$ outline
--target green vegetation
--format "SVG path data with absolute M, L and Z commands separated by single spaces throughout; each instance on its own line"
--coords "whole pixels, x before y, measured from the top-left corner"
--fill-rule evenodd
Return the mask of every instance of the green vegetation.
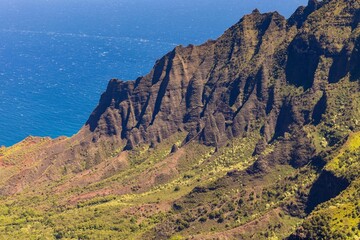
M 360 94 L 358 74 L 359 30 L 356 0 L 317 2 L 322 6 L 302 23 L 303 16 L 298 16 L 295 23 L 300 29 L 276 14 L 260 14 L 256 11 L 242 20 L 215 43 L 210 42 L 198 47 L 178 48 L 165 58 L 165 63 L 159 60 L 156 71 L 167 77 L 149 85 L 147 77 L 139 78 L 136 84 L 112 81 L 116 88 L 110 98 L 118 91 L 128 94 L 128 98 L 114 99 L 97 122 L 97 128 L 91 131 L 85 127 L 72 138 L 47 139 L 31 137 L 9 148 L 0 147 L 0 239 L 192 239 L 281 239 L 287 237 L 298 239 L 360 239 Z M 125 134 L 130 141 L 143 143 L 130 150 L 123 150 L 126 143 Z M 173 109 L 180 99 L 187 109 Z M 155 90 L 161 92 L 154 101 Z M 180 85 L 172 84 L 173 77 Z M 132 91 L 143 93 L 134 96 Z M 174 121 L 168 125 L 163 121 Z
M 350 135 L 348 140 L 337 152 L 325 168 L 326 170 L 331 172 L 338 177 L 347 178 L 350 182 L 350 186 L 337 197 L 326 202 L 317 207 L 306 220 L 303 225 L 299 230 L 300 234 L 309 238 L 316 239 L 357 239 L 360 235 L 360 230 L 359 226 L 360 222 L 360 132 Z
M 253 155 L 258 142 L 262 139 L 260 130 L 249 132 L 246 136 L 232 139 L 217 149 L 193 142 L 185 146 L 181 146 L 185 133 L 175 134 L 162 143 L 151 148 L 147 145 L 141 145 L 131 151 L 123 152 L 116 148 L 103 146 L 102 149 L 109 149 L 108 157 L 100 163 L 90 163 L 86 168 L 86 174 L 70 171 L 66 165 L 59 170 L 61 177 L 54 181 L 47 181 L 25 188 L 21 193 L 0 199 L 0 236 L 5 239 L 135 239 L 160 238 L 177 239 L 183 239 L 189 236 L 204 237 L 217 237 L 271 239 L 284 238 L 295 232 L 300 237 L 316 239 L 356 239 L 360 234 L 360 190 L 359 172 L 360 132 L 352 133 L 359 128 L 357 120 L 358 111 L 347 110 L 352 106 L 358 109 L 356 86 L 354 82 L 344 82 L 345 90 L 329 89 L 327 95 L 327 110 L 323 113 L 321 122 L 317 125 L 308 124 L 302 128 L 315 147 L 317 154 L 324 155 L 323 160 L 327 162 L 324 170 L 339 178 L 347 179 L 350 183 L 348 188 L 336 197 L 317 206 L 308 217 L 305 211 L 308 197 L 313 186 L 321 172 L 316 164 L 308 164 L 299 168 L 293 168 L 288 163 L 280 161 L 266 167 L 266 172 L 249 174 L 245 170 L 261 158 L 272 158 L 274 151 L 280 146 L 295 137 L 289 133 L 270 144 L 264 146 L 260 154 Z M 0 159 L 8 167 L 0 169 L 3 178 L 0 184 L 4 184 L 6 179 L 23 170 L 18 164 L 26 162 L 29 166 L 38 166 L 38 162 L 27 161 L 26 155 L 34 154 L 45 145 L 50 143 L 49 139 L 32 138 L 10 148 L 1 148 Z M 319 92 L 309 99 L 303 90 L 292 92 L 292 98 L 298 98 L 304 106 L 316 104 L 322 96 Z M 338 105 L 345 106 L 340 112 L 335 110 Z M 176 152 L 171 152 L 173 145 L 179 146 Z M 253 125 L 261 126 L 260 121 Z

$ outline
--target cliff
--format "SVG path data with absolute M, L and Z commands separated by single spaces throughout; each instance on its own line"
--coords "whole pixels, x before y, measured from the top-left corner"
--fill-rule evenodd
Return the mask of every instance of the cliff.
M 132 149 L 143 142 L 153 146 L 177 132 L 183 132 L 187 134 L 183 144 L 193 140 L 198 141 L 206 145 L 218 147 L 223 146 L 226 141 L 235 137 L 245 136 L 249 133 L 260 130 L 264 143 L 269 143 L 291 131 L 301 136 L 301 127 L 310 123 L 320 123 L 322 114 L 326 112 L 327 90 L 347 75 L 353 80 L 357 80 L 358 70 L 358 29 L 359 15 L 356 1 L 349 1 L 340 6 L 338 2 L 310 1 L 307 7 L 300 7 L 288 21 L 276 12 L 261 14 L 256 10 L 251 14 L 244 17 L 215 41 L 211 41 L 199 46 L 177 47 L 157 62 L 149 74 L 132 82 L 112 80 L 102 97 L 99 105 L 89 119 L 87 125 L 94 134 L 93 142 L 97 142 L 102 137 L 112 137 L 126 145 L 125 149 Z M 295 96 L 294 91 L 303 91 L 301 97 Z M 301 165 L 307 161 L 299 159 Z

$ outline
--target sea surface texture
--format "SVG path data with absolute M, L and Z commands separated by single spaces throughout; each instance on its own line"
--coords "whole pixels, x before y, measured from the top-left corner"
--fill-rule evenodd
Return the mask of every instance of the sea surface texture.
M 199 44 L 209 39 L 214 39 L 221 35 L 225 29 L 239 20 L 241 16 L 250 12 L 255 8 L 259 8 L 261 12 L 277 10 L 288 17 L 298 5 L 307 3 L 303 0 L 279 0 L 275 1 L 231 0 L 227 1 L 213 0 L 155 0 L 119 0 L 115 1 L 89 0 L 51 0 L 2 0 L 0 4 L 0 145 L 10 146 L 30 135 L 57 137 L 62 135 L 71 136 L 79 130 L 97 104 L 100 95 L 105 89 L 109 79 L 116 78 L 125 80 L 134 79 L 148 72 L 156 60 L 179 44 Z

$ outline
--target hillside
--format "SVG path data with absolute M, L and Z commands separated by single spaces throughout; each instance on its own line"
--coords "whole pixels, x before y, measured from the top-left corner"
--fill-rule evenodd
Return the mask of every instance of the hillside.
M 216 40 L 211 40 L 199 46 L 179 46 L 157 61 L 150 73 L 133 81 L 111 80 L 98 105 L 82 129 L 71 138 L 62 137 L 57 139 L 30 137 L 12 147 L 0 149 L 0 239 L 285 239 L 356 239 L 360 237 L 360 158 L 360 0 L 310 0 L 306 7 L 300 7 L 288 20 L 276 12 L 263 14 L 256 10 L 245 16 Z

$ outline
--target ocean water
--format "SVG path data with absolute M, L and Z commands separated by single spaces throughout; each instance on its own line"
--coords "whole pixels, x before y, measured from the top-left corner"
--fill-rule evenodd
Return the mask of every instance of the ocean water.
M 76 133 L 86 121 L 88 117 L 97 104 L 101 94 L 105 89 L 109 79 L 116 78 L 125 80 L 134 79 L 149 72 L 156 60 L 179 44 L 199 44 L 209 39 L 216 39 L 229 27 L 254 8 L 259 8 L 261 12 L 277 10 L 287 17 L 300 5 L 305 5 L 305 0 L 229 0 L 225 2 L 218 0 L 107 0 L 0 0 L 0 145 L 10 146 L 30 135 L 55 137 L 63 135 L 70 136 Z

